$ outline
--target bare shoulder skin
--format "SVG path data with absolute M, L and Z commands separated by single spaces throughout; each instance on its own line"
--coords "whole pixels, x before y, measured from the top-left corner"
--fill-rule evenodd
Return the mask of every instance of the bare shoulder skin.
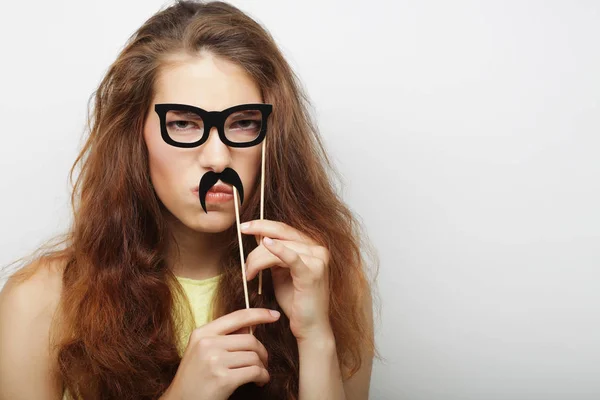
M 50 325 L 58 305 L 62 288 L 62 265 L 58 263 L 42 263 L 38 261 L 24 267 L 34 269 L 35 273 L 24 282 L 19 283 L 11 276 L 0 292 L 0 400 L 42 399 L 62 399 L 62 383 L 57 373 L 56 354 L 50 354 Z

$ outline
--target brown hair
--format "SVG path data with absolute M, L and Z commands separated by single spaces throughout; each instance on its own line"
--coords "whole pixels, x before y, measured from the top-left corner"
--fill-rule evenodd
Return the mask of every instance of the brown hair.
M 65 388 L 85 399 L 156 399 L 165 391 L 175 374 L 181 360 L 176 347 L 178 321 L 173 312 L 174 295 L 182 295 L 182 289 L 164 258 L 168 241 L 173 239 L 164 217 L 165 210 L 150 182 L 147 149 L 142 135 L 144 123 L 154 95 L 154 83 L 169 54 L 184 52 L 191 55 L 205 50 L 240 65 L 260 86 L 265 103 L 274 104 L 267 133 L 265 196 L 265 218 L 284 222 L 308 234 L 330 250 L 330 317 L 344 378 L 353 375 L 361 365 L 361 352 L 376 354 L 373 335 L 362 303 L 373 294 L 361 248 L 365 247 L 378 265 L 377 257 L 360 222 L 336 193 L 333 177 L 343 182 L 326 155 L 318 129 L 309 112 L 310 104 L 296 76 L 267 31 L 259 24 L 234 6 L 224 2 L 177 1 L 151 17 L 129 40 L 94 93 L 96 103 L 88 117 L 89 136 L 70 171 L 71 183 L 75 167 L 81 162 L 81 169 L 71 197 L 74 219 L 69 232 L 62 236 L 63 249 L 48 251 L 39 259 L 64 261 L 63 280 L 57 346 L 58 361 Z M 268 349 L 270 382 L 262 388 L 252 384 L 240 386 L 231 398 L 297 399 L 299 364 L 296 341 L 289 328 L 289 321 L 283 313 L 278 322 L 257 327 L 254 334 Z M 222 263 L 222 275 L 216 293 L 213 314 L 217 317 L 245 307 L 235 223 L 228 231 L 231 240 Z M 279 309 L 272 289 L 270 272 L 263 272 L 263 295 L 257 296 L 257 278 L 248 283 L 252 306 Z M 256 219 L 259 214 L 260 191 L 255 189 L 252 197 L 245 200 L 241 221 Z M 244 255 L 257 246 L 253 237 L 244 236 Z M 24 280 L 32 271 L 25 269 L 18 276 Z

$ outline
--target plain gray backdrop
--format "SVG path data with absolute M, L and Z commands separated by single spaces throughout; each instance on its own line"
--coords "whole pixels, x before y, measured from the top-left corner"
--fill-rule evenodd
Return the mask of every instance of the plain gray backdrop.
M 309 94 L 328 150 L 345 179 L 343 197 L 363 221 L 380 255 L 379 289 L 382 312 L 377 321 L 377 343 L 384 360 L 375 363 L 370 398 L 414 400 L 591 400 L 600 398 L 600 158 L 600 6 L 598 1 L 302 1 L 232 1 L 264 25 L 275 38 Z M 0 13 L 1 60 L 0 67 L 1 169 L 2 194 L 0 266 L 10 263 L 69 225 L 70 215 L 68 172 L 81 145 L 88 98 L 130 34 L 166 2 L 153 0 L 70 1 L 9 2 Z

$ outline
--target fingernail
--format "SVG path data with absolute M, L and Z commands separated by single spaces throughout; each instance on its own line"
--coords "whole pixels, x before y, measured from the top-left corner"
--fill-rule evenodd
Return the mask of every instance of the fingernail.
M 273 240 L 271 238 L 267 237 L 265 237 L 264 240 L 265 243 L 269 245 L 273 244 Z
M 278 311 L 274 310 L 270 310 L 268 311 L 272 314 L 271 315 L 277 318 L 281 315 L 280 314 Z
M 250 223 L 246 222 L 241 224 L 241 229 L 243 230 L 249 227 L 250 225 Z

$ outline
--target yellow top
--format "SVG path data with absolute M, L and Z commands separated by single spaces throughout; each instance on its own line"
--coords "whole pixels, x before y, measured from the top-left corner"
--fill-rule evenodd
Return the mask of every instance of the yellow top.
M 176 276 L 178 280 L 181 284 L 187 297 L 193 313 L 194 321 L 190 321 L 184 318 L 182 325 L 178 327 L 179 333 L 179 341 L 178 345 L 180 357 L 182 356 L 188 343 L 192 330 L 205 324 L 212 320 L 212 302 L 215 290 L 219 281 L 220 275 L 200 280 Z M 175 304 L 180 307 L 184 306 L 175 295 Z
M 220 275 L 200 280 L 176 276 L 177 279 L 183 288 L 192 310 L 194 321 L 190 321 L 187 313 L 183 312 L 185 305 L 181 303 L 181 297 L 174 296 L 175 305 L 178 307 L 182 317 L 176 329 L 180 332 L 177 345 L 180 356 L 182 356 L 188 344 L 190 335 L 194 328 L 204 325 L 212 320 L 212 302 L 215 290 L 219 281 Z M 65 389 L 62 400 L 72 400 L 70 394 Z

